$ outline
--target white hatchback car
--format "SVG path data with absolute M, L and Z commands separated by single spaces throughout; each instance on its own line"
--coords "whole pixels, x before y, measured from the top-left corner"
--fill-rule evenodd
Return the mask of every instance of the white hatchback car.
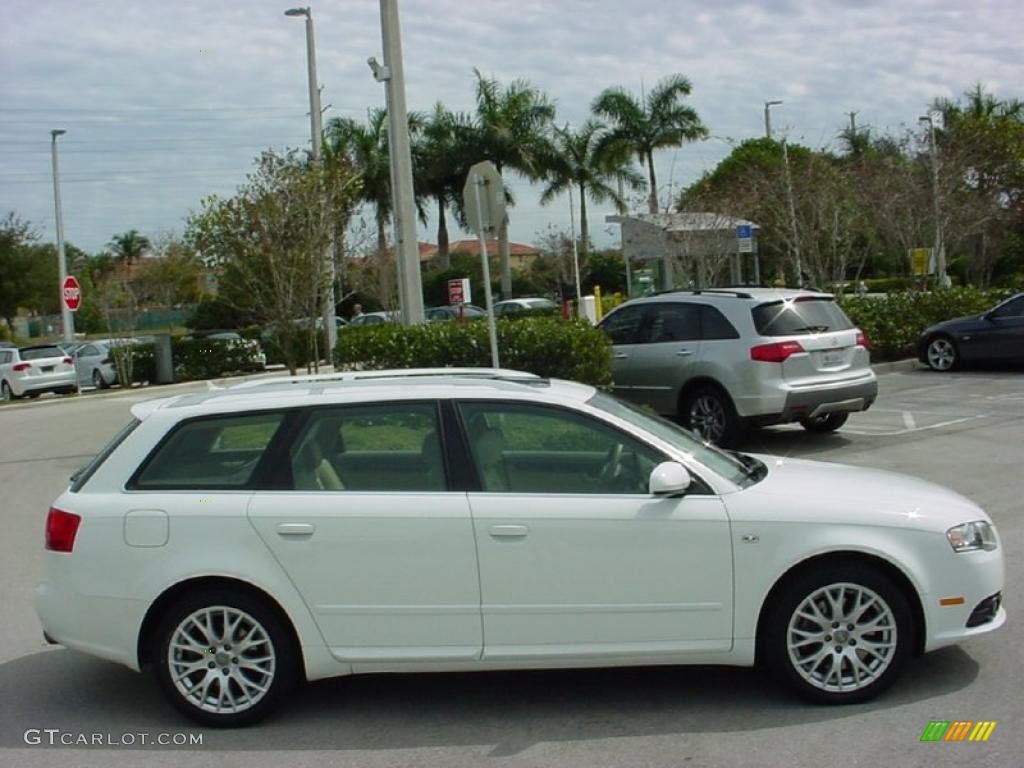
M 40 344 L 38 345 L 0 349 L 0 400 L 9 400 L 25 396 L 34 398 L 45 392 L 52 392 L 60 394 L 71 394 L 77 391 L 74 361 L 59 347 L 53 344 Z
M 35 597 L 47 639 L 137 669 L 150 667 L 171 702 L 198 722 L 238 726 L 264 717 L 298 681 L 358 673 L 669 664 L 764 664 L 808 698 L 837 703 L 864 701 L 891 684 L 908 657 L 997 629 L 1005 622 L 1003 555 L 991 519 L 967 498 L 920 480 L 870 469 L 722 452 L 695 439 L 689 432 L 584 385 L 487 368 L 339 374 L 247 383 L 230 389 L 170 397 L 133 406 L 134 420 L 79 474 L 51 508 L 46 523 L 45 575 Z

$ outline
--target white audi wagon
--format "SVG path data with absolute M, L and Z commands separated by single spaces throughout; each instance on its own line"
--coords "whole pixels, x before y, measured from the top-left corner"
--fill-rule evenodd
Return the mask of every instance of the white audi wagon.
M 865 701 L 891 684 L 908 658 L 1001 627 L 1004 566 L 997 532 L 987 514 L 962 496 L 926 482 L 878 470 L 723 452 L 678 427 L 590 387 L 494 368 L 347 373 L 262 381 L 137 404 L 133 419 L 55 501 L 46 521 L 45 575 L 36 592 L 37 610 L 48 640 L 140 670 L 150 668 L 173 705 L 200 723 L 229 726 L 251 723 L 267 715 L 299 682 L 362 673 L 654 665 L 760 663 L 811 700 L 840 703 Z

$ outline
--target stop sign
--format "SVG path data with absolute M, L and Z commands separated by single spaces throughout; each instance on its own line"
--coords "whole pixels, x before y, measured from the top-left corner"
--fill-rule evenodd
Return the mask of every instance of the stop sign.
M 80 286 L 77 280 L 74 276 L 69 275 L 65 279 L 62 286 L 62 300 L 67 309 L 73 312 L 77 310 L 81 303 L 81 293 Z

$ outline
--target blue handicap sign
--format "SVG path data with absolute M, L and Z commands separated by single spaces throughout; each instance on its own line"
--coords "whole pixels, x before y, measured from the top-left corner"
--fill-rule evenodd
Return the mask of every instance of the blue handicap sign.
M 752 239 L 752 225 L 737 225 L 737 237 L 740 239 Z

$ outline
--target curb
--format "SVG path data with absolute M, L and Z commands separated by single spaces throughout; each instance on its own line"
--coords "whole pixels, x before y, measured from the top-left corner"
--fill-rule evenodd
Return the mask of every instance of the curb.
M 872 368 L 877 375 L 924 369 L 924 366 L 915 358 L 909 358 L 901 360 L 881 363 L 872 365 Z

